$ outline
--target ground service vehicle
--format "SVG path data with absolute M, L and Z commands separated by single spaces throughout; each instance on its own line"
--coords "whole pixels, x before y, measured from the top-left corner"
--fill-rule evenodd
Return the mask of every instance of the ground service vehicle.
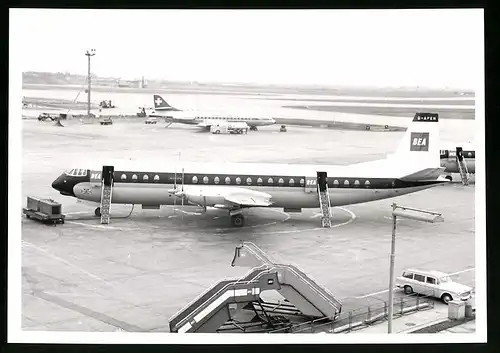
M 225 123 L 215 124 L 210 127 L 210 131 L 214 134 L 228 133 L 233 134 L 239 134 L 248 133 L 249 126 L 245 123 L 233 122 L 235 123 Z
M 23 212 L 29 220 L 32 218 L 44 222 L 52 222 L 53 224 L 60 223 L 64 223 L 65 216 L 61 213 L 61 204 L 54 201 L 50 199 L 43 199 L 32 197 L 27 197 L 27 207 L 23 208 Z
M 158 120 L 157 118 L 153 117 L 149 117 L 149 118 L 145 120 L 145 124 L 157 124 Z

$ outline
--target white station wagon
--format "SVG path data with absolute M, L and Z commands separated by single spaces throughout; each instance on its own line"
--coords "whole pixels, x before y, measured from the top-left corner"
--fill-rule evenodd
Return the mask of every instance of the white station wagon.
M 453 281 L 448 274 L 437 271 L 428 271 L 413 269 L 409 269 L 403 272 L 402 276 L 396 278 L 396 286 L 403 289 L 406 294 L 417 293 L 442 299 L 445 304 L 452 300 L 468 300 L 471 296 L 472 288 Z

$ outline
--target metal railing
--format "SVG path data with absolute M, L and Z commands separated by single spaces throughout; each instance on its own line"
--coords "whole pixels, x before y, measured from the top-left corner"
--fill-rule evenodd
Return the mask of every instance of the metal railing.
M 317 295 L 327 302 L 333 307 L 338 309 L 340 313 L 342 301 L 338 299 L 325 287 L 321 285 L 313 278 L 309 275 L 306 275 L 304 270 L 302 270 L 298 265 L 292 265 L 278 264 L 273 262 L 266 253 L 255 244 L 251 242 L 244 242 L 243 245 L 246 245 L 246 249 L 258 259 L 263 262 L 263 266 L 267 266 L 271 270 L 275 269 L 278 270 L 288 270 L 304 283 Z
M 378 322 L 387 320 L 388 314 L 388 301 L 383 301 L 374 305 L 365 306 L 358 309 L 341 314 L 333 321 L 326 318 L 322 318 L 275 330 L 267 331 L 269 333 L 317 333 L 322 332 L 335 333 L 339 333 L 352 330 L 370 325 Z M 404 315 L 411 312 L 429 309 L 434 307 L 435 300 L 428 296 L 416 295 L 403 296 L 396 299 L 393 304 L 393 314 L 395 317 Z

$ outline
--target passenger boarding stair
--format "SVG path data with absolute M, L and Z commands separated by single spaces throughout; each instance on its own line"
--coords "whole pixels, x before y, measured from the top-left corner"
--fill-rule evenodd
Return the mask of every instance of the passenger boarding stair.
M 323 191 L 320 190 L 320 186 L 318 184 L 318 192 L 321 211 L 321 219 L 322 227 L 325 228 L 330 228 L 331 226 L 331 221 L 332 215 L 330 206 L 330 202 L 328 190 L 328 186 L 324 186 L 327 188 Z
M 470 175 L 468 171 L 467 164 L 463 156 L 463 151 L 461 147 L 457 147 L 456 150 L 456 158 L 461 178 L 463 186 L 464 185 L 469 185 Z
M 276 322 L 277 317 L 270 314 L 297 315 L 304 316 L 308 318 L 328 318 L 333 320 L 340 314 L 342 303 L 337 299 L 325 288 L 319 285 L 302 271 L 293 265 L 282 265 L 273 263 L 262 250 L 252 243 L 244 243 L 236 248 L 232 266 L 249 266 L 253 267 L 246 275 L 239 279 L 226 279 L 216 283 L 171 317 L 169 321 L 170 331 L 179 333 L 192 332 L 215 332 L 225 324 L 239 326 L 234 320 L 235 316 L 245 310 L 251 310 L 256 313 L 259 320 L 266 321 L 268 326 L 272 327 Z M 274 290 L 287 299 L 289 303 L 267 303 L 262 300 L 261 293 L 267 290 Z M 230 305 L 234 308 L 231 312 Z
M 330 201 L 327 182 L 327 172 L 317 172 L 317 190 L 321 212 L 321 222 L 323 228 L 331 228 L 331 223 L 332 215 L 330 205 Z
M 328 317 L 333 320 L 340 314 L 342 306 L 342 302 L 337 298 L 327 289 L 316 282 L 295 265 L 287 265 L 274 263 L 262 250 L 253 243 L 245 241 L 242 245 L 236 248 L 235 255 L 231 266 L 252 266 L 259 265 L 277 273 L 280 286 L 281 288 L 276 291 L 285 298 L 297 308 L 304 316 L 317 317 Z
M 110 213 L 112 194 L 113 182 L 112 177 L 113 179 L 113 167 L 108 167 L 103 167 L 102 177 L 101 200 L 100 210 L 101 214 L 101 224 L 109 224 L 110 218 Z
M 270 273 L 265 269 L 257 269 L 244 278 L 240 279 L 225 280 L 218 282 L 178 312 L 169 320 L 170 332 L 176 332 L 180 333 L 191 332 L 214 332 L 231 318 L 231 316 L 227 305 L 233 303 L 241 304 L 240 308 L 249 302 L 258 301 L 260 293 L 265 290 L 274 289 L 278 289 L 279 285 L 276 273 Z

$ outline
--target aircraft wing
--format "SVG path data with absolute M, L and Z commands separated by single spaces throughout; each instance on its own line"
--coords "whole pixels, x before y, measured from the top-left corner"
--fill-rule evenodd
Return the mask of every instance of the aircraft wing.
M 225 196 L 225 200 L 231 203 L 239 206 L 250 207 L 267 207 L 272 204 L 271 199 L 271 195 L 259 192 L 253 192 L 249 189 L 250 193 L 242 194 L 230 194 Z
M 273 203 L 271 197 L 268 193 L 237 187 L 222 187 L 218 188 L 214 187 L 208 188 L 194 188 L 184 187 L 184 191 L 177 193 L 177 196 L 184 196 L 189 203 L 198 205 L 218 208 L 223 209 L 232 209 L 242 207 L 268 207 Z

